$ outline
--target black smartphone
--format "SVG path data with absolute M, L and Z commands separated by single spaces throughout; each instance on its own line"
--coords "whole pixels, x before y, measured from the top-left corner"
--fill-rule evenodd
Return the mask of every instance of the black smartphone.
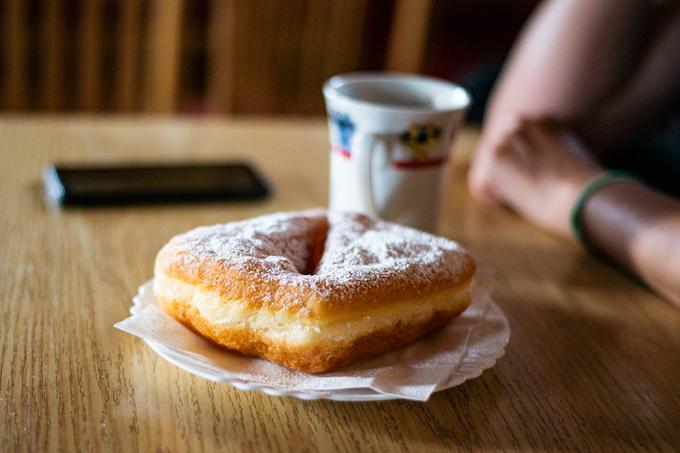
M 227 200 L 253 200 L 266 197 L 271 191 L 270 186 L 254 168 L 246 163 L 232 163 L 204 164 L 195 164 L 140 166 L 136 165 L 114 166 L 76 166 L 55 164 L 46 168 L 43 173 L 43 180 L 48 199 L 53 203 L 64 205 L 108 205 L 161 202 L 189 202 Z

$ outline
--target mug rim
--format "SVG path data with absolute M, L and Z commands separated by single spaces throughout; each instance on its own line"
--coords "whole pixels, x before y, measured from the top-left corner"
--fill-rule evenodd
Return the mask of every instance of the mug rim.
M 460 85 L 435 77 L 413 74 L 394 72 L 353 72 L 336 75 L 326 80 L 323 86 L 323 93 L 329 100 L 344 100 L 363 107 L 384 111 L 412 113 L 430 113 L 453 112 L 465 110 L 471 104 L 471 97 L 467 90 Z M 441 88 L 449 89 L 452 95 L 461 96 L 460 104 L 455 106 L 438 107 L 434 105 L 426 107 L 415 107 L 374 102 L 356 98 L 339 92 L 339 88 L 352 83 L 365 82 L 378 82 L 380 81 L 416 82 L 429 84 Z

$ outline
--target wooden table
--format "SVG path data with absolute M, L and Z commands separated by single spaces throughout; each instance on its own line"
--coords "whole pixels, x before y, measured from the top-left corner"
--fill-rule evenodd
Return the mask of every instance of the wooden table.
M 464 177 L 466 158 L 476 139 L 475 131 L 466 131 L 458 142 L 442 233 L 467 245 L 481 265 L 496 270 L 494 297 L 509 319 L 513 333 L 505 358 L 479 378 L 433 396 L 427 404 L 403 401 L 364 403 L 310 402 L 243 391 L 195 377 L 162 360 L 140 340 L 111 327 L 126 316 L 138 285 L 151 277 L 153 257 L 167 239 L 194 226 L 251 217 L 263 213 L 325 205 L 327 197 L 327 140 L 322 120 L 275 120 L 186 121 L 122 119 L 38 119 L 7 118 L 0 121 L 0 450 L 167 451 L 428 451 L 517 449 L 522 450 L 671 450 L 680 448 L 680 311 L 609 266 L 588 256 L 576 247 L 548 235 L 502 209 L 478 205 L 468 197 Z M 255 162 L 273 183 L 277 194 L 267 202 L 49 210 L 42 200 L 40 170 L 52 160 L 89 162 L 210 160 L 242 156 Z

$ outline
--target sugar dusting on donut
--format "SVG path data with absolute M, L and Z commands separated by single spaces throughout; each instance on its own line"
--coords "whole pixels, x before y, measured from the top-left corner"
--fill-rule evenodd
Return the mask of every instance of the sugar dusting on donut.
M 358 214 L 326 212 L 322 209 L 297 212 L 271 214 L 248 220 L 197 228 L 174 238 L 166 246 L 165 251 L 181 258 L 184 271 L 200 279 L 201 265 L 208 261 L 217 262 L 252 276 L 257 280 L 276 281 L 289 287 L 313 290 L 323 297 L 343 298 L 378 287 L 385 281 L 400 276 L 407 276 L 412 288 L 425 288 L 434 280 L 455 279 L 462 268 L 461 261 L 469 259 L 467 253 L 454 242 L 416 230 Z M 328 228 L 322 256 L 313 273 L 306 273 L 314 244 L 319 231 Z M 272 303 L 284 306 L 298 305 L 298 292 L 278 293 Z

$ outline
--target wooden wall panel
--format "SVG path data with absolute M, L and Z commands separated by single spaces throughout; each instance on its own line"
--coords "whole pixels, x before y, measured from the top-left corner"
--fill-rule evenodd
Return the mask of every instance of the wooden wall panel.
M 177 106 L 179 74 L 182 15 L 184 4 L 183 0 L 153 0 L 151 3 L 146 46 L 144 99 L 144 107 L 148 112 L 164 113 L 173 112 Z
M 26 65 L 27 61 L 26 5 L 26 0 L 6 0 L 3 4 L 4 8 L 5 24 L 3 32 L 5 60 L 5 76 L 2 90 L 3 94 L 3 101 L 6 109 L 21 110 L 27 107 L 27 85 L 26 81 L 27 71 Z
M 142 37 L 142 0 L 120 0 L 117 27 L 115 66 L 114 101 L 116 110 L 125 112 L 132 111 L 139 107 L 137 100 L 139 77 L 138 78 L 140 49 Z

